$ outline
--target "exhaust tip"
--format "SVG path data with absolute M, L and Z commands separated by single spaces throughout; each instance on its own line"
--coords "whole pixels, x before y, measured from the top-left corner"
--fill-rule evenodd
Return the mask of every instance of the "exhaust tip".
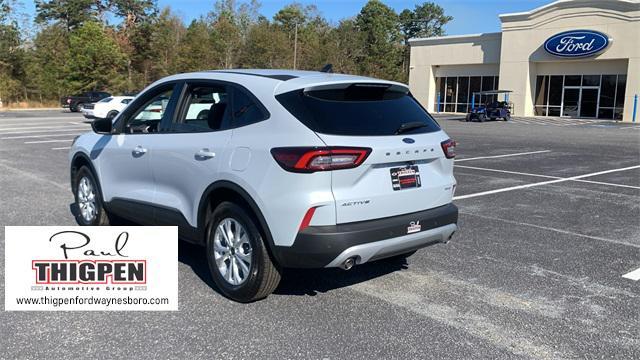
M 355 264 L 355 257 L 351 257 L 351 258 L 346 259 L 343 263 L 341 267 L 345 270 L 350 270 Z
M 447 244 L 452 238 L 455 233 L 455 231 L 453 231 L 447 238 L 443 239 L 442 243 Z

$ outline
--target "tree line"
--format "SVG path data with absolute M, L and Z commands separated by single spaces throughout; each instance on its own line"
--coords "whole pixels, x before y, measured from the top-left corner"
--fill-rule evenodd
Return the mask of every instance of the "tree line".
M 24 16 L 16 0 L 0 0 L 0 98 L 5 102 L 53 100 L 65 95 L 92 90 L 105 90 L 114 93 L 135 92 L 161 77 L 177 73 L 210 69 L 251 68 L 291 68 L 317 70 L 330 62 L 336 72 L 365 75 L 406 82 L 409 64 L 408 38 L 444 35 L 444 25 L 452 19 L 441 7 L 429 1 L 398 13 L 379 0 L 369 0 L 358 13 L 334 23 L 325 19 L 315 5 L 287 4 L 270 19 L 260 13 L 260 4 L 255 0 L 240 3 L 234 0 L 217 0 L 209 12 L 186 24 L 170 6 L 159 10 L 156 0 L 35 0 L 36 11 L 33 16 Z

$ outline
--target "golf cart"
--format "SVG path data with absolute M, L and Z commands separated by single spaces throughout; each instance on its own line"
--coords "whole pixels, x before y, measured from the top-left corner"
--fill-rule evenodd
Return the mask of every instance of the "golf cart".
M 465 119 L 467 122 L 474 121 L 485 122 L 487 119 L 491 120 L 502 119 L 506 121 L 510 120 L 512 105 L 508 100 L 509 93 L 513 91 L 507 90 L 496 90 L 490 91 L 473 92 L 472 103 L 470 110 Z M 478 95 L 480 100 L 487 102 L 482 105 L 476 107 L 475 104 L 476 95 Z M 498 101 L 497 99 L 500 94 L 504 94 L 504 101 Z

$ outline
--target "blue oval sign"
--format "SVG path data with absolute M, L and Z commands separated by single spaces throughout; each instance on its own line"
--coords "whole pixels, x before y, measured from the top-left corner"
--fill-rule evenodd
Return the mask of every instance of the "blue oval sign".
M 402 141 L 408 144 L 411 144 L 415 142 L 415 140 L 411 138 L 403 138 Z
M 545 41 L 544 47 L 547 52 L 553 55 L 563 57 L 583 57 L 596 54 L 604 50 L 609 44 L 609 39 L 607 35 L 596 31 L 588 30 L 575 30 L 560 33 L 553 36 Z

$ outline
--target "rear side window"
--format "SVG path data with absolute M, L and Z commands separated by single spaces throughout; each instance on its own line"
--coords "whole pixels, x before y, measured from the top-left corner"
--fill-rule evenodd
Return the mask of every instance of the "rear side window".
M 385 136 L 397 134 L 400 129 L 410 124 L 409 129 L 401 130 L 401 134 L 414 134 L 434 132 L 441 129 L 433 118 L 425 111 L 411 95 L 405 92 L 392 89 L 387 84 L 352 84 L 345 88 L 339 89 L 328 89 L 307 91 L 299 90 L 278 95 L 276 99 L 294 116 L 313 131 L 324 134 L 358 136 Z
M 230 110 L 228 105 L 227 86 L 223 85 L 207 85 L 201 86 L 196 84 L 189 86 L 182 116 L 177 119 L 178 123 L 172 126 L 175 131 L 188 132 L 217 131 L 228 127 Z
M 244 92 L 235 88 L 234 87 L 233 102 L 233 127 L 240 127 L 255 123 L 266 119 L 267 118 L 258 105 Z

